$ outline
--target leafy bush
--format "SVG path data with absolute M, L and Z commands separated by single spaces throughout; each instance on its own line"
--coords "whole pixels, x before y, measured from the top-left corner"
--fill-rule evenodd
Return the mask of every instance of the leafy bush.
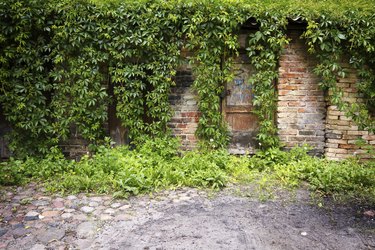
M 259 152 L 252 156 L 231 156 L 224 150 L 193 151 L 182 154 L 178 149 L 178 141 L 166 139 L 147 140 L 132 150 L 125 146 L 113 148 L 105 147 L 99 147 L 97 153 L 90 157 L 86 155 L 78 162 L 66 160 L 57 150 L 44 159 L 29 158 L 23 161 L 13 159 L 8 162 L 0 163 L 0 185 L 13 185 L 22 184 L 31 179 L 43 180 L 50 191 L 72 193 L 81 192 L 112 193 L 116 196 L 136 195 L 142 193 L 169 188 L 175 188 L 183 186 L 211 188 L 218 189 L 226 186 L 228 182 L 237 182 L 246 184 L 254 183 L 262 199 L 272 197 L 272 193 L 281 187 L 292 188 L 299 187 L 302 182 L 307 183 L 311 189 L 326 195 L 341 195 L 348 198 L 363 199 L 369 202 L 375 202 L 375 162 L 361 162 L 356 159 L 350 159 L 340 162 L 312 157 L 307 154 L 309 147 L 297 147 L 289 151 L 284 151 L 274 148 Z
M 86 155 L 78 162 L 66 160 L 58 151 L 51 154 L 43 159 L 28 158 L 24 162 L 18 161 L 11 161 L 3 164 L 0 178 L 2 185 L 20 184 L 28 178 L 34 178 L 43 180 L 47 182 L 47 186 L 50 191 L 73 192 L 92 192 L 105 193 L 114 192 L 118 195 L 139 194 L 165 188 L 184 186 L 213 188 L 215 189 L 223 187 L 227 183 L 228 175 L 225 170 L 229 156 L 225 151 L 189 152 L 182 156 L 178 150 L 178 140 L 168 138 L 160 139 L 146 140 L 132 151 L 126 146 L 111 148 L 102 146 L 97 149 L 97 153 L 90 157 Z

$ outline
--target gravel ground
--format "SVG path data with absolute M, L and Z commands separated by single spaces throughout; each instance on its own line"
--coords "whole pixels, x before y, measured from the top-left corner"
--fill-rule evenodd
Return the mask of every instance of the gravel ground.
M 264 202 L 244 195 L 252 192 L 250 187 L 230 187 L 214 194 L 200 190 L 187 188 L 160 192 L 152 195 L 133 197 L 127 200 L 115 200 L 108 196 L 84 194 L 65 196 L 47 195 L 35 183 L 24 187 L 12 187 L 2 188 L 0 192 L 0 249 L 164 249 L 341 249 L 375 249 L 375 208 L 364 205 L 334 205 L 327 202 L 322 209 L 311 203 L 309 192 L 301 189 L 293 196 L 282 194 L 271 200 Z

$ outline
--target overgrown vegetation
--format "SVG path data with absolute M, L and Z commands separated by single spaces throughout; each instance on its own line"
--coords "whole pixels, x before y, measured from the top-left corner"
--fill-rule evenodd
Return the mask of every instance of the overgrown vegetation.
M 259 152 L 252 157 L 248 156 L 236 156 L 230 155 L 224 150 L 211 150 L 203 152 L 196 151 L 183 153 L 178 150 L 178 141 L 168 139 L 158 139 L 148 140 L 141 146 L 133 150 L 126 147 L 109 148 L 103 146 L 99 148 L 97 153 L 91 157 L 85 156 L 78 162 L 67 160 L 57 150 L 44 159 L 29 158 L 25 161 L 15 160 L 1 163 L 0 180 L 0 185 L 9 185 L 22 184 L 29 181 L 42 181 L 49 191 L 66 193 L 89 192 L 114 194 L 115 197 L 124 197 L 166 189 L 186 186 L 190 187 L 219 189 L 231 183 L 250 184 L 255 188 L 250 195 L 263 199 L 271 199 L 280 188 L 292 190 L 301 186 L 307 186 L 318 194 L 340 197 L 357 201 L 363 201 L 369 204 L 375 204 L 375 162 L 361 162 L 355 158 L 340 162 L 330 161 L 309 156 L 307 147 L 299 147 L 287 152 L 274 148 Z
M 160 0 L 133 1 L 39 0 L 2 0 L 0 4 L 0 100 L 2 111 L 12 127 L 11 148 L 18 157 L 30 155 L 45 155 L 50 149 L 68 138 L 73 129 L 92 143 L 99 145 L 104 143 L 105 131 L 103 125 L 108 120 L 107 109 L 108 105 L 116 105 L 118 116 L 134 142 L 145 135 L 160 137 L 168 131 L 167 124 L 172 114 L 168 99 L 176 69 L 181 62 L 181 51 L 190 51 L 189 59 L 195 72 L 195 87 L 199 96 L 199 108 L 201 112 L 197 134 L 203 142 L 212 148 L 224 148 L 228 140 L 228 132 L 220 112 L 220 98 L 224 84 L 232 79 L 231 67 L 233 58 L 237 55 L 239 46 L 237 38 L 241 25 L 251 18 L 255 19 L 259 29 L 249 34 L 247 50 L 256 73 L 250 80 L 254 88 L 254 103 L 260 126 L 258 139 L 263 147 L 275 147 L 279 144 L 274 123 L 276 100 L 274 82 L 277 78 L 277 60 L 287 40 L 286 26 L 290 20 L 300 20 L 308 23 L 304 36 L 311 52 L 319 58 L 315 72 L 322 78 L 321 87 L 332 91 L 331 102 L 352 117 L 361 128 L 375 131 L 375 123 L 367 109 L 374 106 L 375 89 L 374 85 L 375 31 L 374 2 L 358 0 L 328 1 L 305 1 L 285 0 L 281 1 L 213 0 L 198 1 Z M 341 89 L 336 84 L 337 78 L 346 77 L 345 70 L 340 64 L 342 59 L 358 70 L 358 88 L 365 98 L 364 103 L 348 104 L 342 97 Z

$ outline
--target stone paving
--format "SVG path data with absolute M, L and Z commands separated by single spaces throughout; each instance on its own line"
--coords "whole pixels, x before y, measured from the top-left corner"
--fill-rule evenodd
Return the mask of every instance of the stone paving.
M 140 208 L 151 208 L 151 196 L 144 196 L 141 201 L 138 199 L 136 205 L 132 205 L 132 199 L 126 200 L 116 200 L 108 195 L 98 196 L 100 195 L 93 196 L 86 194 L 71 195 L 64 197 L 57 195 L 47 196 L 42 189 L 35 184 L 31 184 L 25 187 L 11 188 L 3 188 L 0 192 L 0 249 L 30 249 L 34 250 L 45 249 L 84 249 L 91 245 L 95 236 L 103 227 L 107 223 L 122 221 L 132 218 Z M 204 195 L 204 191 L 189 190 L 188 192 L 171 190 L 159 193 L 156 199 L 168 203 L 176 203 L 190 200 L 193 196 L 198 196 L 198 192 Z
M 271 249 L 279 250 L 292 249 L 314 250 L 319 249 L 365 249 L 375 249 L 375 238 L 373 234 L 375 227 L 375 210 L 367 207 L 346 206 L 323 209 L 311 205 L 310 194 L 307 190 L 299 190 L 290 198 L 287 193 L 272 201 L 262 202 L 256 198 L 247 197 L 255 191 L 250 187 L 229 187 L 217 193 L 212 198 L 209 192 L 190 188 L 163 191 L 149 195 L 138 196 L 127 199 L 114 199 L 109 195 L 80 194 L 63 196 L 56 194 L 48 195 L 42 187 L 32 183 L 24 187 L 0 187 L 0 249 L 30 249 L 34 250 L 49 249 L 167 249 Z

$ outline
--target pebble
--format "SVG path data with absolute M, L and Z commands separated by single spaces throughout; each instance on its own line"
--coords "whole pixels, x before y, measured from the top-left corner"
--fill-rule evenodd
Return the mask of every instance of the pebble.
M 61 218 L 66 219 L 68 219 L 72 217 L 74 215 L 71 213 L 63 213 L 61 216 Z
M 67 196 L 67 199 L 70 200 L 76 200 L 77 198 L 77 197 L 73 195 L 71 195 Z
M 123 211 L 128 210 L 131 208 L 131 205 L 124 205 L 120 207 L 119 210 Z
M 114 218 L 110 215 L 106 214 L 102 214 L 101 216 L 100 214 L 100 220 L 105 221 L 107 221 L 112 219 Z
M 4 228 L 0 228 L 0 237 L 4 235 L 8 232 L 8 230 Z
M 39 206 L 37 207 L 42 206 L 46 206 L 50 204 L 50 202 L 45 200 L 35 200 L 37 201 L 33 201 L 32 204 L 35 206 Z
M 128 220 L 133 217 L 129 214 L 120 214 L 116 216 L 115 216 L 114 220 L 117 221 L 123 221 Z
M 74 242 L 74 243 L 77 247 L 77 249 L 90 249 L 90 247 L 93 241 L 92 239 L 79 239 L 75 241 Z
M 117 212 L 113 209 L 111 208 L 107 208 L 109 209 L 104 210 L 104 213 L 109 214 L 114 214 Z
M 94 208 L 89 206 L 82 206 L 80 210 L 85 213 L 90 213 L 94 211 Z
M 96 207 L 99 206 L 99 203 L 94 201 L 91 201 L 91 203 L 90 201 L 88 205 L 92 207 Z
M 14 238 L 18 238 L 23 236 L 29 233 L 30 231 L 30 230 L 23 227 L 21 228 L 16 228 L 15 231 L 14 229 L 12 233 L 14 237 Z
M 52 228 L 43 229 L 38 231 L 36 234 L 37 239 L 43 243 L 46 244 L 54 240 L 58 240 L 62 239 L 65 235 L 65 230 L 51 227 Z
M 161 200 L 167 200 L 164 204 L 170 203 L 170 198 L 161 193 L 159 199 L 146 196 L 139 199 L 135 208 L 132 203 L 133 197 L 128 201 L 120 200 L 116 201 L 109 195 L 102 196 L 76 195 L 70 195 L 66 197 L 56 196 L 46 196 L 40 188 L 30 188 L 31 186 L 20 189 L 22 193 L 4 191 L 3 199 L 0 204 L 0 212 L 2 219 L 0 222 L 0 249 L 30 249 L 34 250 L 51 249 L 90 249 L 94 247 L 93 242 L 95 236 L 98 232 L 98 226 L 107 223 L 119 221 L 128 221 L 136 216 L 137 209 L 147 209 L 149 216 L 160 216 L 155 209 Z M 170 192 L 179 201 L 191 199 L 191 195 L 186 193 Z
M 40 244 L 36 244 L 29 250 L 42 250 L 46 249 L 44 245 Z
M 63 208 L 64 207 L 64 203 L 61 201 L 54 201 L 53 203 L 53 207 L 58 208 Z
M 73 218 L 75 220 L 83 221 L 88 219 L 87 215 L 83 214 L 76 214 L 78 215 L 74 215 Z
M 92 222 L 90 221 L 86 221 L 88 222 L 84 222 L 78 225 L 77 230 L 76 228 L 77 237 L 82 239 L 83 238 L 89 238 L 93 236 L 97 233 L 96 229 L 97 229 L 96 225 Z
M 369 211 L 365 211 L 364 214 L 365 216 L 370 217 L 375 217 L 375 210 L 367 210 Z
M 39 213 L 34 211 L 32 211 L 28 212 L 25 216 L 25 221 L 27 221 L 38 220 L 39 218 Z
M 46 211 L 42 213 L 42 216 L 47 217 L 55 217 L 59 215 L 60 215 L 60 211 Z
M 117 208 L 121 207 L 122 204 L 120 203 L 113 203 L 112 205 L 111 203 L 111 208 Z
M 102 197 L 90 197 L 89 199 L 93 202 L 98 202 L 98 203 L 103 201 Z

